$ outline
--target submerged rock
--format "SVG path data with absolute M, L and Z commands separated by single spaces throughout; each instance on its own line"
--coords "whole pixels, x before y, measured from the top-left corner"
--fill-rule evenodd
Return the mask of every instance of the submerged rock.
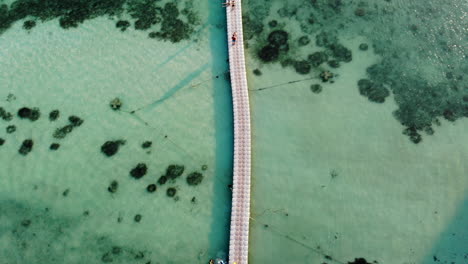
M 298 39 L 298 42 L 299 46 L 305 46 L 309 44 L 310 42 L 310 38 L 306 35 L 301 37 Z
M 58 119 L 60 115 L 60 114 L 59 110 L 52 110 L 49 114 L 49 119 L 50 121 L 54 121 Z
M 311 66 L 317 67 L 328 60 L 328 55 L 324 52 L 317 52 L 313 53 L 308 56 L 308 61 L 313 65 Z
M 340 44 L 333 44 L 329 46 L 329 49 L 332 51 L 333 57 L 340 61 L 347 62 L 353 61 L 352 60 L 352 54 L 351 50 L 347 49 L 347 48 Z
M 280 30 L 275 30 L 268 35 L 268 41 L 271 46 L 275 47 L 280 48 L 287 44 L 288 40 L 288 34 L 286 31 Z
M 372 264 L 369 262 L 367 262 L 367 260 L 363 258 L 355 258 L 355 260 L 351 262 L 346 262 L 349 264 Z M 377 263 L 375 260 L 374 263 Z
M 322 86 L 319 84 L 312 84 L 310 88 L 312 92 L 317 94 L 321 92 L 322 90 Z
M 71 133 L 74 127 L 73 125 L 67 125 L 61 128 L 57 128 L 54 133 L 53 136 L 54 138 L 61 139 L 65 138 L 67 134 Z
M 325 47 L 334 44 L 338 42 L 338 40 L 335 34 L 331 33 L 328 33 L 324 31 L 323 31 L 316 35 L 316 45 L 319 47 Z
M 115 155 L 118 151 L 120 146 L 125 144 L 125 141 L 123 140 L 118 140 L 114 141 L 106 141 L 101 147 L 101 152 L 107 156 L 108 157 Z
M 126 30 L 131 25 L 129 21 L 123 20 L 118 20 L 116 24 L 116 28 L 119 28 L 122 32 Z
M 279 48 L 271 45 L 268 45 L 264 47 L 258 52 L 258 57 L 264 62 L 272 62 L 278 59 L 279 55 Z
M 203 175 L 201 173 L 197 172 L 191 172 L 187 177 L 187 181 L 188 185 L 193 186 L 195 186 L 201 183 L 203 179 Z
M 1 138 L 0 139 L 0 146 L 1 146 L 5 143 L 5 139 Z
M 23 107 L 18 110 L 18 113 L 17 113 L 20 118 L 28 119 L 32 121 L 34 121 L 38 120 L 40 116 L 40 112 L 38 108 L 33 108 Z
M 10 125 L 6 127 L 6 133 L 10 134 L 15 132 L 16 130 L 16 126 L 14 125 Z
M 359 46 L 359 50 L 363 51 L 367 51 L 368 49 L 368 44 L 364 43 L 361 43 Z
M 166 170 L 166 177 L 169 179 L 175 179 L 183 174 L 185 167 L 182 165 L 169 165 Z
M 329 62 L 328 60 L 328 65 L 332 68 L 336 68 L 340 67 L 340 63 L 336 60 L 330 60 Z
M 310 73 L 311 69 L 311 66 L 308 61 L 304 60 L 300 60 L 302 61 L 295 61 L 293 65 L 296 72 L 300 74 L 306 74 Z
M 362 79 L 358 81 L 358 85 L 360 94 L 368 98 L 371 102 L 381 103 L 385 102 L 385 98 L 389 96 L 391 94 L 390 93 L 383 85 L 374 83 L 371 81 L 367 79 Z
M 168 197 L 174 197 L 177 191 L 175 188 L 171 187 L 167 189 L 166 194 Z
M 272 20 L 268 22 L 268 25 L 273 28 L 274 26 L 275 28 L 278 24 L 278 22 L 276 20 Z
M 164 176 L 161 176 L 158 180 L 158 184 L 163 185 L 167 182 L 167 177 L 163 175 Z
M 146 164 L 142 163 L 140 163 L 136 165 L 130 172 L 131 177 L 136 178 L 134 179 L 139 179 L 143 177 L 147 172 L 147 168 Z
M 19 150 L 19 153 L 22 155 L 27 155 L 32 149 L 34 144 L 32 139 L 27 139 L 25 140 L 24 140 Z
M 157 188 L 156 184 L 149 184 L 146 189 L 149 193 L 155 192 Z
M 70 119 L 68 119 L 71 124 L 75 127 L 81 126 L 84 121 L 80 118 L 74 115 L 73 115 L 68 118 Z
M 49 148 L 51 150 L 57 150 L 60 146 L 60 144 L 56 143 L 52 143 Z
M 262 73 L 259 69 L 255 69 L 254 71 L 253 69 L 253 74 L 257 76 L 261 76 L 262 74 Z
M 115 193 L 117 191 L 118 187 L 118 182 L 115 180 L 111 181 L 111 182 L 107 189 L 110 193 Z
M 36 26 L 36 22 L 33 20 L 27 20 L 25 21 L 24 21 L 23 25 L 23 29 L 28 30 L 29 30 Z
M 150 141 L 146 141 L 142 143 L 141 147 L 144 149 L 150 148 L 152 146 L 152 142 Z

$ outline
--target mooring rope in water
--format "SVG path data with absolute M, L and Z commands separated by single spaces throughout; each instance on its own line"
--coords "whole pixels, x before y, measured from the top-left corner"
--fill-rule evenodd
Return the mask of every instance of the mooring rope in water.
M 287 239 L 292 242 L 310 250 L 317 254 L 322 256 L 328 260 L 333 261 L 340 264 L 346 264 L 345 262 L 338 260 L 335 258 L 314 247 L 302 242 L 295 238 L 289 235 L 283 233 L 274 228 L 269 225 L 257 220 L 253 217 L 251 216 L 250 218 L 253 222 L 258 224 L 264 227 L 277 235 L 278 235 Z M 281 209 L 277 210 L 271 212 L 277 212 L 282 211 L 285 209 Z M 273 209 L 267 209 L 260 215 L 264 215 L 265 211 L 271 210 Z
M 229 73 L 229 70 L 217 74 L 210 78 L 206 79 L 194 84 L 187 85 L 179 90 L 188 90 L 186 89 L 191 88 L 204 87 L 200 85 L 210 81 L 211 81 L 215 79 L 219 79 L 222 76 L 224 76 L 224 74 Z M 133 114 L 146 108 L 150 106 L 160 100 L 162 99 L 160 97 L 159 99 L 151 101 L 151 102 L 140 107 L 130 111 L 126 111 L 122 110 L 123 112 L 127 112 L 128 113 Z M 177 98 L 181 93 L 176 92 L 173 96 L 171 96 L 168 98 L 167 99 L 173 98 Z
M 317 79 L 321 79 L 317 77 L 311 77 L 311 78 L 295 80 L 287 82 L 265 87 L 254 89 L 249 89 L 249 91 L 260 91 L 275 88 L 282 86 L 291 84 L 301 82 Z

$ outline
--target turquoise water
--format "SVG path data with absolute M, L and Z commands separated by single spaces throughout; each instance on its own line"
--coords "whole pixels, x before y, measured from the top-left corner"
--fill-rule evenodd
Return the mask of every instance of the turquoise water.
M 0 104 L 2 108 L 0 162 L 2 168 L 0 190 L 0 263 L 205 263 L 210 258 L 227 254 L 232 164 L 232 110 L 229 84 L 224 75 L 228 71 L 223 10 L 219 5 L 187 1 L 1 1 L 0 18 Z M 170 164 L 184 167 L 182 175 L 169 168 Z M 111 109 L 111 103 L 116 98 L 122 103 L 118 110 Z M 52 110 L 59 110 L 58 118 L 48 118 Z M 167 183 L 160 179 L 166 174 Z
M 224 10 L 219 1 L 119 0 L 0 0 L 0 257 L 0 263 L 205 263 L 212 257 L 227 257 L 232 171 L 232 110 L 228 72 Z M 252 209 L 250 249 L 250 263 L 466 263 L 467 230 L 468 150 L 468 87 L 466 79 L 467 3 L 461 0 L 434 1 L 243 0 L 245 45 L 252 114 Z
M 466 50 L 467 36 L 466 18 L 468 10 L 467 1 L 342 1 L 338 0 L 286 1 L 244 0 L 244 33 L 246 40 L 249 82 L 252 111 L 253 143 L 253 193 L 250 258 L 251 263 L 465 263 L 468 238 L 465 227 L 467 222 L 468 152 L 467 140 L 468 94 Z

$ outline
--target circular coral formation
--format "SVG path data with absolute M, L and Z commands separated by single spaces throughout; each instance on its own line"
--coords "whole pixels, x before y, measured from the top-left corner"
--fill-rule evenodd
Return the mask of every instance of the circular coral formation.
M 167 189 L 166 194 L 168 197 L 174 197 L 176 195 L 177 191 L 175 188 L 171 187 Z
M 138 163 L 130 172 L 130 176 L 134 178 L 135 179 L 139 179 L 146 175 L 147 171 L 147 167 L 145 163 Z
M 188 185 L 193 186 L 195 186 L 201 183 L 203 179 L 203 175 L 201 173 L 197 172 L 191 172 L 187 177 L 187 181 Z

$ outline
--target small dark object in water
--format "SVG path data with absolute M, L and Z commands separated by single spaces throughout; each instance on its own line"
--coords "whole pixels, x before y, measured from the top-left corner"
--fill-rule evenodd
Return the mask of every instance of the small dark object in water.
M 107 253 L 103 254 L 102 259 L 101 257 L 102 262 L 107 263 L 113 262 L 113 258 L 111 256 L 110 252 L 105 252 Z
M 140 222 L 142 218 L 142 215 L 138 214 L 136 216 L 135 214 L 134 221 L 136 222 Z
M 203 175 L 201 173 L 197 172 L 193 172 L 189 174 L 187 178 L 187 183 L 192 186 L 195 186 L 201 183 L 203 179 Z
M 85 216 L 89 216 L 90 212 L 87 210 L 83 212 L 84 217 Z
M 76 116 L 73 115 L 69 117 L 69 122 L 75 127 L 81 126 L 81 125 L 83 122 L 84 121 L 80 118 Z
M 310 72 L 311 68 L 311 66 L 307 60 L 303 60 L 299 61 L 295 61 L 293 65 L 296 72 L 300 74 L 308 74 Z
M 113 246 L 111 251 L 112 251 L 113 254 L 117 255 L 121 253 L 122 252 L 122 248 L 117 246 Z
M 62 194 L 64 197 L 67 197 L 70 191 L 70 189 L 66 189 Z
M 22 155 L 27 155 L 32 149 L 34 144 L 32 139 L 27 139 L 25 140 L 24 140 L 19 150 L 19 153 Z
M 326 258 L 324 259 L 330 260 L 334 259 L 330 256 L 328 255 L 323 256 Z
M 232 192 L 233 189 L 233 184 L 229 184 L 228 187 Z
M 192 203 L 196 203 L 196 197 L 192 197 L 191 202 Z
M 39 119 L 40 115 L 40 110 L 37 108 L 33 108 L 31 112 L 31 116 L 28 118 L 32 121 L 35 121 Z
M 208 168 L 208 166 L 206 165 L 202 165 L 201 169 L 204 171 L 206 171 Z
M 59 110 L 54 110 L 50 112 L 49 115 L 49 119 L 50 121 L 54 121 L 57 120 L 60 114 Z
M 60 144 L 56 143 L 52 143 L 49 148 L 51 150 L 57 150 L 60 146 Z
M 126 144 L 124 140 L 117 140 L 115 141 L 108 141 L 104 143 L 101 147 L 101 152 L 105 154 L 108 157 L 112 156 L 118 152 L 120 145 Z
M 2 116 L 3 120 L 7 121 L 11 121 L 13 117 L 13 115 L 9 112 L 7 112 Z
M 155 192 L 157 188 L 156 184 L 149 184 L 146 189 L 147 191 L 151 193 Z
M 21 224 L 23 227 L 27 227 L 31 224 L 31 220 L 27 219 L 26 219 L 22 221 L 21 220 Z
M 367 262 L 367 260 L 363 258 L 354 258 L 356 259 L 352 262 L 348 262 L 348 264 L 372 264 L 369 262 Z M 374 263 L 377 263 L 375 260 Z
M 158 183 L 161 185 L 165 184 L 167 181 L 167 177 L 163 175 L 164 176 L 162 176 L 158 179 Z
M 114 110 L 119 110 L 121 108 L 122 104 L 121 100 L 118 98 L 114 98 L 114 99 L 110 101 L 110 107 Z
M 1 138 L 0 139 L 0 146 L 1 146 L 5 143 L 5 139 Z
M 26 20 L 28 21 L 24 21 L 23 25 L 23 29 L 28 30 L 29 30 L 36 26 L 36 22 L 33 20 Z
M 149 148 L 152 146 L 152 142 L 150 141 L 144 141 L 146 142 L 142 143 L 141 147 L 144 149 Z
M 322 90 L 322 86 L 319 84 L 312 84 L 310 88 L 312 92 L 317 94 L 321 92 Z
M 130 172 L 131 177 L 136 178 L 134 179 L 139 179 L 143 177 L 147 172 L 147 168 L 146 164 L 142 163 L 138 163 Z
M 135 259 L 143 259 L 144 257 L 144 253 L 140 251 L 140 253 L 139 251 L 136 255 L 135 253 Z
M 264 224 L 264 227 L 267 228 L 270 226 L 268 224 Z
M 254 71 L 253 69 L 253 74 L 257 76 L 263 75 L 262 74 L 262 73 L 259 69 L 255 69 Z
M 116 27 L 119 28 L 122 32 L 125 31 L 129 26 L 130 28 L 130 22 L 128 21 L 123 20 L 119 20 L 118 22 L 117 20 Z
M 185 167 L 182 165 L 177 165 L 171 164 L 173 165 L 169 165 L 166 170 L 166 174 L 167 178 L 171 179 L 175 179 L 183 174 Z
M 363 43 L 359 45 L 359 49 L 362 51 L 367 51 L 368 49 L 368 44 L 364 43 Z
M 365 15 L 366 13 L 365 9 L 361 8 L 357 8 L 354 13 L 356 16 L 360 16 L 361 17 Z
M 314 53 L 309 55 L 308 58 L 309 63 L 313 64 L 312 65 L 312 66 L 317 67 L 328 60 L 328 55 L 324 52 L 316 52 Z
M 174 197 L 177 191 L 175 188 L 171 187 L 167 189 L 166 194 L 168 197 Z
M 21 118 L 25 118 L 29 119 L 32 113 L 32 109 L 31 109 L 27 107 L 23 107 L 19 109 L 17 115 Z
M 298 39 L 298 42 L 299 46 L 305 46 L 309 44 L 311 40 L 310 39 L 307 35 L 303 36 Z
M 279 54 L 279 48 L 271 45 L 268 45 L 264 47 L 258 52 L 258 57 L 264 62 L 270 62 L 274 61 L 278 58 Z
M 386 88 L 380 84 L 375 83 L 367 79 L 361 79 L 358 81 L 358 85 L 360 94 L 366 97 L 371 101 L 377 103 L 383 103 L 385 102 L 385 98 L 389 96 L 391 94 L 390 93 L 387 88 Z
M 268 25 L 271 27 L 275 27 L 279 24 L 278 23 L 276 20 L 272 20 L 268 22 Z
M 115 193 L 117 191 L 118 187 L 118 182 L 115 180 L 113 180 L 110 184 L 107 190 L 111 193 Z
M 332 77 L 333 79 L 333 73 L 332 73 L 328 71 L 324 71 L 318 76 L 321 78 L 322 82 L 326 82 L 330 80 Z
M 351 50 L 347 49 L 347 48 L 340 44 L 333 44 L 327 47 L 332 51 L 332 53 L 333 57 L 340 61 L 347 62 L 351 62 L 352 60 L 352 54 Z
M 10 134 L 16 131 L 16 126 L 14 125 L 10 125 L 6 127 L 6 133 Z
M 332 68 L 336 68 L 340 67 L 340 63 L 336 60 L 330 60 L 329 62 L 328 60 L 328 65 Z
M 73 125 L 67 125 L 61 128 L 57 128 L 55 131 L 53 135 L 54 138 L 61 139 L 65 138 L 67 134 L 69 134 L 73 129 L 74 128 Z

